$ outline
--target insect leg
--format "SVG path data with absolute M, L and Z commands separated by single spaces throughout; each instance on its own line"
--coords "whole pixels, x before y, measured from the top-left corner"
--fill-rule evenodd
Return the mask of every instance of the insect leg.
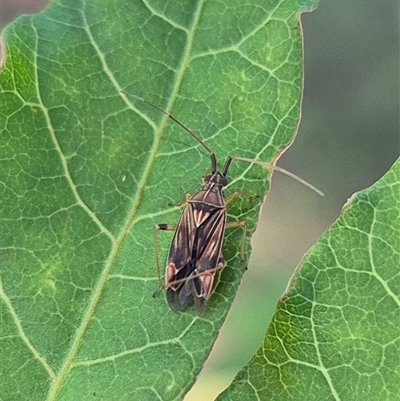
M 159 283 L 159 287 L 152 296 L 154 297 L 160 293 L 164 287 L 161 277 L 160 269 L 159 254 L 157 235 L 157 232 L 160 230 L 175 231 L 178 225 L 174 224 L 158 224 L 153 227 L 153 239 L 154 245 L 155 259 L 158 278 Z
M 240 255 L 242 263 L 244 263 L 245 244 L 247 228 L 247 223 L 244 221 L 232 221 L 234 222 L 229 222 L 226 224 L 226 228 L 236 228 L 240 227 L 243 229 L 243 233 L 241 243 L 241 250 Z M 225 203 L 226 205 L 233 201 L 235 199 L 239 197 L 243 197 L 247 199 L 251 199 L 254 197 L 239 191 L 236 191 L 225 199 Z
M 175 286 L 178 284 L 183 283 L 182 287 L 177 291 L 175 291 L 171 288 L 167 288 L 166 296 L 168 303 L 172 310 L 176 311 L 180 311 L 186 308 L 193 299 L 196 312 L 199 314 L 203 313 L 206 302 L 210 295 L 212 288 L 215 274 L 218 270 L 222 270 L 225 265 L 222 255 L 221 256 L 218 263 L 215 268 L 200 272 L 194 270 L 189 276 L 176 280 L 171 283 Z
M 188 200 L 191 196 L 189 193 L 185 193 L 180 199 L 178 202 L 179 203 L 171 203 L 168 205 L 173 206 L 180 207 L 186 204 Z
M 251 199 L 254 197 L 239 191 L 236 192 L 226 198 L 225 199 L 225 204 L 227 205 L 235 199 L 239 197 L 243 197 L 247 199 Z
M 247 223 L 244 221 L 232 221 L 234 222 L 229 222 L 226 224 L 226 228 L 237 228 L 239 227 L 243 229 L 243 233 L 241 241 L 240 254 L 241 260 L 243 264 L 244 262 L 245 246 L 247 227 Z

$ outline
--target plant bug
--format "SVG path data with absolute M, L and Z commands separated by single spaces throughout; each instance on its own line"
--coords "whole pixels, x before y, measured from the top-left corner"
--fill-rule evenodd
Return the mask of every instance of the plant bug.
M 226 175 L 233 159 L 229 157 L 226 161 L 222 172 L 217 171 L 217 163 L 215 155 L 211 152 L 211 173 L 203 177 L 203 187 L 193 195 L 186 195 L 186 204 L 177 225 L 161 224 L 156 225 L 153 230 L 156 258 L 156 264 L 159 268 L 157 237 L 157 230 L 175 230 L 169 251 L 166 269 L 166 281 L 165 285 L 167 302 L 172 310 L 180 311 L 193 301 L 196 310 L 199 314 L 203 312 L 207 300 L 211 293 L 215 273 L 223 268 L 225 264 L 222 253 L 222 246 L 225 228 L 241 227 L 243 231 L 241 250 L 241 257 L 243 261 L 247 224 L 241 221 L 226 222 L 226 205 L 243 193 L 236 192 L 224 200 L 222 190 L 227 184 Z
M 224 268 L 225 262 L 222 253 L 222 247 L 224 235 L 226 228 L 243 228 L 243 233 L 241 244 L 241 257 L 244 261 L 245 244 L 247 224 L 243 221 L 226 222 L 227 215 L 226 206 L 233 200 L 239 196 L 250 197 L 240 192 L 236 192 L 225 199 L 223 193 L 223 189 L 228 183 L 226 176 L 232 161 L 237 160 L 269 167 L 288 175 L 310 187 L 321 194 L 317 189 L 293 174 L 281 168 L 272 166 L 267 163 L 245 158 L 230 156 L 227 159 L 221 172 L 217 171 L 217 160 L 213 151 L 190 129 L 169 113 L 144 99 L 132 94 L 122 91 L 126 95 L 132 96 L 158 110 L 176 123 L 190 135 L 209 153 L 211 160 L 211 172 L 203 177 L 203 187 L 193 195 L 186 194 L 186 202 L 180 218 L 178 224 L 157 224 L 153 229 L 153 234 L 156 264 L 160 285 L 160 289 L 156 291 L 155 296 L 162 288 L 166 288 L 166 297 L 169 307 L 174 311 L 183 311 L 192 301 L 198 315 L 203 312 L 207 301 L 211 294 L 215 273 Z M 167 260 L 164 286 L 161 279 L 157 235 L 158 230 L 166 230 L 175 231 L 170 247 Z

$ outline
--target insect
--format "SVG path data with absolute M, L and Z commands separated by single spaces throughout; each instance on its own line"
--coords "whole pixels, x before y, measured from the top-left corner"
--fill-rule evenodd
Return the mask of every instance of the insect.
M 157 237 L 157 230 L 175 230 L 167 260 L 165 285 L 167 302 L 172 310 L 180 311 L 193 301 L 196 310 L 199 314 L 203 312 L 207 300 L 210 296 L 216 271 L 221 270 L 225 264 L 222 253 L 222 246 L 224 234 L 226 228 L 242 227 L 243 231 L 241 251 L 241 258 L 243 259 L 247 224 L 242 221 L 226 222 L 226 205 L 243 193 L 236 192 L 224 200 L 222 189 L 228 184 L 226 177 L 232 160 L 230 156 L 226 161 L 222 172 L 216 171 L 217 163 L 214 153 L 211 153 L 211 173 L 203 177 L 203 187 L 193 195 L 186 195 L 186 204 L 177 225 L 161 224 L 156 225 L 153 232 L 157 258 L 156 263 L 159 267 Z
M 226 228 L 242 228 L 243 232 L 241 243 L 241 259 L 244 260 L 246 233 L 247 226 L 245 221 L 226 222 L 227 216 L 226 206 L 235 199 L 240 196 L 252 198 L 240 192 L 236 192 L 224 199 L 223 188 L 229 183 L 226 177 L 232 160 L 239 160 L 271 167 L 269 164 L 250 159 L 230 156 L 227 159 L 221 172 L 217 171 L 217 160 L 214 153 L 195 133 L 169 113 L 144 99 L 126 92 L 122 93 L 137 98 L 161 112 L 176 123 L 190 135 L 209 153 L 211 161 L 210 173 L 203 177 L 203 184 L 200 190 L 192 195 L 186 194 L 186 202 L 179 220 L 177 224 L 157 224 L 153 229 L 153 235 L 157 270 L 160 283 L 160 288 L 154 295 L 158 293 L 162 288 L 166 288 L 166 297 L 169 307 L 174 311 L 182 311 L 193 302 L 196 311 L 199 315 L 204 311 L 207 301 L 211 294 L 215 273 L 224 268 L 225 264 L 222 252 L 223 239 Z M 167 259 L 164 285 L 161 280 L 157 234 L 159 230 L 169 230 L 174 232 Z M 281 168 L 277 168 L 277 170 L 288 174 L 298 180 L 304 181 Z

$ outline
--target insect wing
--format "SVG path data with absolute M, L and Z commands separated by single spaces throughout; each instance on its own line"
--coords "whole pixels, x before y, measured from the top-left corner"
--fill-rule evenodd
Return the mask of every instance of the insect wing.
M 214 270 L 209 270 L 205 273 L 195 277 L 191 280 L 188 281 L 188 286 L 190 289 L 194 302 L 194 306 L 197 313 L 199 314 L 203 313 L 207 301 L 209 297 L 211 292 L 215 274 L 217 270 L 219 270 L 223 268 L 225 264 L 222 255 L 221 255 L 218 263 Z
M 193 298 L 191 286 L 189 285 L 192 280 L 185 276 L 187 272 L 195 270 L 193 266 L 193 261 L 189 261 L 189 263 L 185 267 L 181 269 L 175 277 L 175 284 L 172 279 L 170 286 L 166 290 L 166 297 L 168 304 L 172 310 L 177 311 L 182 311 L 192 302 Z M 179 278 L 181 276 L 185 277 Z
M 222 246 L 226 221 L 226 212 L 225 208 L 215 208 L 213 207 L 208 219 L 198 229 L 196 233 L 197 237 L 196 245 L 195 268 L 194 273 L 199 277 L 192 279 L 189 283 L 194 301 L 195 308 L 198 314 L 203 312 L 206 302 L 210 296 L 216 271 L 222 269 L 225 265 L 222 255 Z
M 216 268 L 220 261 L 221 252 L 226 222 L 226 208 L 214 207 L 206 205 L 206 215 L 209 217 L 200 225 L 196 231 L 196 237 L 194 241 L 194 247 L 192 257 L 196 262 L 196 270 L 200 275 L 208 270 L 213 270 Z M 194 208 L 199 208 L 199 205 L 193 204 Z
M 181 281 L 179 286 L 175 289 L 171 287 L 167 288 L 166 295 L 167 301 L 171 309 L 175 311 L 182 311 L 193 301 L 197 313 L 200 314 L 203 312 L 211 291 L 214 278 L 216 271 L 223 268 L 225 263 L 221 254 L 221 256 L 215 269 L 201 274 L 200 275 L 194 267 L 193 261 L 191 261 L 192 266 L 184 270 L 193 272 L 190 275 Z
M 182 280 L 190 274 L 190 269 L 192 256 L 192 252 L 196 229 L 190 204 L 187 204 L 182 213 L 173 238 L 170 247 L 166 269 L 166 288 L 172 288 L 176 291 L 180 285 L 181 281 L 174 286 L 174 282 L 178 280 Z
M 225 209 L 212 207 L 194 202 L 186 205 L 179 222 L 171 244 L 166 271 L 167 302 L 173 311 L 180 311 L 186 308 L 193 299 L 196 311 L 200 313 L 204 310 L 205 304 L 210 295 L 216 270 L 222 268 L 224 264 L 221 251 L 226 218 Z M 200 222 L 198 217 L 200 208 L 203 217 Z
M 172 259 L 177 258 L 172 252 L 169 262 L 171 276 L 169 278 L 169 286 L 167 289 L 167 301 L 172 310 L 178 311 L 183 310 L 193 299 L 196 311 L 200 313 L 204 310 L 205 304 L 210 295 L 216 270 L 220 269 L 225 265 L 221 253 L 222 243 L 226 220 L 226 213 L 225 208 L 215 207 L 202 203 L 193 202 L 187 205 L 192 211 L 184 210 L 191 216 L 193 216 L 193 228 L 188 235 L 193 235 L 193 240 L 190 240 L 192 253 L 190 258 L 185 265 L 180 264 L 181 268 L 178 270 L 175 268 L 177 260 L 175 260 L 175 266 L 172 266 Z M 182 235 L 185 235 L 182 229 Z

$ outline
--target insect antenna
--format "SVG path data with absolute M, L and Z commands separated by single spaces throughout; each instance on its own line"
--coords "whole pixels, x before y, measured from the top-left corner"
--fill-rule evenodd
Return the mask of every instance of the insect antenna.
M 182 128 L 198 142 L 202 145 L 205 150 L 210 154 L 211 160 L 211 174 L 215 173 L 217 169 L 217 162 L 216 157 L 213 151 L 191 130 L 184 124 L 172 115 L 163 109 L 145 99 L 131 93 L 124 91 L 120 92 L 126 95 L 133 97 L 145 103 L 159 111 L 165 115 L 172 120 Z M 294 174 L 280 167 L 272 165 L 268 163 L 260 161 L 247 158 L 234 156 L 230 156 L 227 160 L 223 169 L 222 174 L 225 177 L 229 169 L 232 160 L 237 160 L 252 163 L 266 167 L 279 172 L 288 176 L 309 188 L 321 196 L 324 196 L 324 193 L 308 182 Z
M 231 163 L 233 159 L 230 155 L 226 161 L 222 172 L 222 176 L 225 177 L 226 177 L 228 171 L 230 167 Z
M 199 143 L 201 144 L 206 151 L 210 154 L 211 158 L 211 173 L 214 174 L 217 169 L 217 164 L 216 157 L 213 151 L 206 145 L 204 141 L 185 125 L 172 115 L 163 109 L 145 99 L 131 93 L 124 91 L 120 92 L 126 95 L 133 97 L 145 103 L 159 111 L 165 115 L 181 127 Z
M 288 176 L 293 179 L 304 185 L 315 192 L 320 196 L 324 196 L 324 193 L 314 186 L 308 182 L 298 176 L 283 168 L 264 162 L 252 159 L 242 157 L 232 156 L 230 157 L 234 160 L 244 161 L 249 163 L 253 163 L 279 172 L 283 174 Z

